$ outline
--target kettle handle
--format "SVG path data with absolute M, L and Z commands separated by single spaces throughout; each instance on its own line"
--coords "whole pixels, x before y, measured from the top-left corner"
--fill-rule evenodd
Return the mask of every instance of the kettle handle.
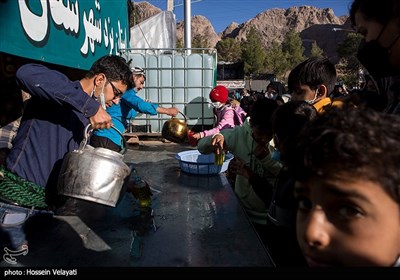
M 79 150 L 83 150 L 87 144 L 88 138 L 89 138 L 89 134 L 93 131 L 93 129 L 89 130 L 89 129 L 91 126 L 90 122 L 85 128 L 84 133 L 84 138 L 81 142 L 79 148 Z M 115 130 L 121 137 L 123 141 L 123 147 L 119 153 L 124 154 L 125 154 L 126 150 L 127 143 L 125 138 L 123 135 L 116 127 L 112 126 L 110 127 Z
M 187 122 L 187 118 L 185 114 L 184 114 L 180 111 L 178 112 L 184 117 L 185 121 L 185 124 Z

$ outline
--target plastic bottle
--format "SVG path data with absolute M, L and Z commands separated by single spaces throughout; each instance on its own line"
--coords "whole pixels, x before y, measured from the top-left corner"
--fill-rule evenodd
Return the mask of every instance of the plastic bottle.
M 223 165 L 225 158 L 225 153 L 224 151 L 220 151 L 218 155 L 216 151 L 214 154 L 214 164 L 217 165 Z
M 136 168 L 132 171 L 135 173 L 134 176 L 134 188 L 133 192 L 134 196 L 138 199 L 140 207 L 144 208 L 148 208 L 151 207 L 152 199 L 151 201 L 151 196 L 152 194 L 149 186 L 146 181 L 143 180 L 137 173 Z

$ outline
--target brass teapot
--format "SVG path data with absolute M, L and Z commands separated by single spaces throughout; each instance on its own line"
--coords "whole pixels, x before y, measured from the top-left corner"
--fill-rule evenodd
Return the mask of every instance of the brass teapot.
M 166 139 L 172 142 L 179 143 L 183 143 L 186 141 L 188 133 L 187 120 L 186 116 L 181 112 L 179 112 L 184 118 L 184 120 L 179 119 L 175 117 L 173 117 L 165 122 L 162 129 L 162 136 Z

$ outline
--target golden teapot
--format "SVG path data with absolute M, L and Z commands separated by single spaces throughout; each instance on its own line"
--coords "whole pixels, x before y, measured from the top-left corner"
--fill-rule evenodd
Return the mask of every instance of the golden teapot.
M 165 122 L 162 129 L 162 136 L 166 139 L 172 142 L 178 143 L 182 143 L 186 141 L 188 133 L 187 120 L 186 116 L 181 112 L 179 112 L 184 118 L 184 120 L 179 119 L 175 117 L 173 117 Z

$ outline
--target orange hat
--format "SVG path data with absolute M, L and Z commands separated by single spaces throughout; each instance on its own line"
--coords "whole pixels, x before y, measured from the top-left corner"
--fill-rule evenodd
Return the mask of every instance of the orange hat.
M 228 91 L 226 87 L 221 85 L 218 85 L 211 90 L 209 96 L 212 102 L 217 102 L 226 103 L 228 99 Z

